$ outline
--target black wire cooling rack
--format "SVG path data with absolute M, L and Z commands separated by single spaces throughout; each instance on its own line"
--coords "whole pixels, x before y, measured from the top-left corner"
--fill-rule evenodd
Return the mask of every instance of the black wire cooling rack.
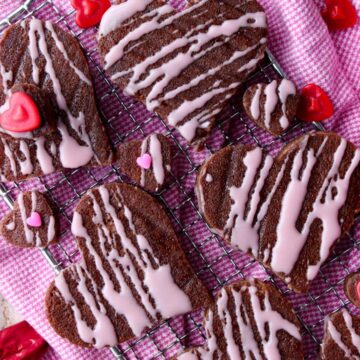
M 324 317 L 344 307 L 356 312 L 343 293 L 343 283 L 346 275 L 360 267 L 360 239 L 350 234 L 337 246 L 334 255 L 323 265 L 308 294 L 296 295 L 261 265 L 246 255 L 231 249 L 207 227 L 198 209 L 193 189 L 198 168 L 205 159 L 224 146 L 235 143 L 249 143 L 256 144 L 273 154 L 285 143 L 306 132 L 313 130 L 323 130 L 322 125 L 297 123 L 281 137 L 273 138 L 266 134 L 247 119 L 241 107 L 242 90 L 230 102 L 221 114 L 214 134 L 205 145 L 204 150 L 198 153 L 186 144 L 182 138 L 159 117 L 146 111 L 142 105 L 124 95 L 109 81 L 100 65 L 95 40 L 96 29 L 79 30 L 74 21 L 74 11 L 60 0 L 28 0 L 22 2 L 19 7 L 0 21 L 0 33 L 17 20 L 33 16 L 52 21 L 71 33 L 79 42 L 87 56 L 94 80 L 100 112 L 114 145 L 134 138 L 141 139 L 155 130 L 164 134 L 171 140 L 176 150 L 173 162 L 178 164 L 166 188 L 156 195 L 170 216 L 187 255 L 197 274 L 213 294 L 226 284 L 251 275 L 271 282 L 292 301 L 296 313 L 301 323 L 305 350 L 307 359 L 316 359 L 322 341 Z M 79 260 L 79 253 L 70 232 L 71 213 L 78 200 L 89 189 L 110 181 L 128 181 L 115 166 L 99 169 L 83 168 L 42 177 L 26 182 L 0 184 L 0 196 L 10 209 L 14 198 L 19 191 L 35 188 L 47 193 L 59 210 L 61 225 L 61 243 L 39 251 L 57 274 L 62 269 Z M 137 339 L 110 349 L 117 359 L 168 359 L 183 348 L 203 343 L 205 336 L 202 326 L 202 312 L 197 312 L 166 321 Z M 266 57 L 246 83 L 244 89 L 254 82 L 262 81 L 269 82 L 275 78 L 286 76 L 279 65 L 268 52 Z M 354 235 L 359 225 L 357 221 L 353 230 Z

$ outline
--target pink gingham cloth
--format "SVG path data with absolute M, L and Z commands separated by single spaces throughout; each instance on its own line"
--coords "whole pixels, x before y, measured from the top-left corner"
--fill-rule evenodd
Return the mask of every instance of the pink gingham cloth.
M 335 131 L 360 146 L 360 23 L 351 29 L 330 34 L 320 15 L 320 9 L 323 4 L 323 0 L 259 0 L 266 10 L 269 24 L 269 48 L 289 77 L 296 82 L 299 88 L 308 83 L 316 83 L 323 87 L 330 96 L 335 106 L 335 114 L 333 118 L 324 124 L 327 128 Z M 71 345 L 56 334 L 49 325 L 47 321 L 44 307 L 44 299 L 48 285 L 54 277 L 54 273 L 39 252 L 22 250 L 9 246 L 0 238 L 0 291 L 48 342 L 52 348 L 44 358 L 51 359 L 76 360 L 86 359 L 91 360 L 99 359 L 104 360 L 113 358 L 108 350 L 83 350 Z M 14 5 L 14 0 L 0 1 L 0 11 L 1 17 L 9 12 Z M 70 9 L 68 0 L 52 0 L 65 13 Z M 1 217 L 8 209 L 5 204 L 0 202 L 0 213 Z M 359 14 L 360 12 L 360 0 L 352 0 Z

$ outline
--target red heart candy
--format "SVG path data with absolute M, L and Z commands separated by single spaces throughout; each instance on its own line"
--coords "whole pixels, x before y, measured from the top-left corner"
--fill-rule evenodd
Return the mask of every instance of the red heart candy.
M 322 17 L 327 24 L 330 31 L 341 30 L 346 29 L 352 27 L 356 24 L 357 20 L 357 15 L 356 10 L 352 4 L 350 0 L 326 0 L 325 7 L 321 12 Z
M 357 281 L 356 288 L 356 294 L 359 301 L 360 299 L 360 280 L 358 283 Z
M 33 99 L 27 94 L 23 92 L 16 92 L 12 94 L 9 100 L 9 109 L 0 115 L 0 126 L 6 130 L 14 132 L 25 132 L 32 131 L 40 127 L 41 123 L 41 117 L 37 106 Z
M 325 120 L 331 117 L 334 113 L 334 109 L 331 100 L 327 94 L 322 88 L 317 85 L 313 84 L 309 84 L 302 89 L 300 96 L 300 100 L 298 108 L 297 115 L 301 120 L 311 122 L 315 121 L 317 122 Z
M 110 6 L 111 5 L 109 0 L 71 0 L 71 4 L 73 8 L 77 10 L 76 18 L 75 20 L 78 26 L 82 28 L 88 28 L 92 26 L 96 25 L 100 22 L 103 15 Z

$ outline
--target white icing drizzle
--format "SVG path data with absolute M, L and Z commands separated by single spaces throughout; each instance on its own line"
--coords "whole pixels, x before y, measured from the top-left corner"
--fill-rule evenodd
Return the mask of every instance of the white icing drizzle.
M 270 127 L 271 116 L 274 111 L 275 110 L 279 100 L 278 98 L 277 91 L 277 82 L 278 81 L 274 80 L 264 88 L 264 93 L 266 97 L 265 99 L 264 112 L 264 124 L 267 129 L 271 128 Z
M 296 95 L 296 88 L 295 84 L 291 81 L 286 79 L 282 79 L 281 81 L 278 89 L 279 97 L 281 103 L 282 109 L 282 115 L 279 121 L 282 128 L 285 129 L 289 126 L 289 120 L 287 116 L 287 110 L 286 106 L 287 100 L 290 95 Z
M 232 319 L 228 306 L 229 306 L 228 301 L 228 295 L 226 290 L 222 290 L 216 302 L 217 312 L 221 321 L 223 325 L 223 333 L 226 340 L 226 348 L 227 354 L 230 359 L 240 359 L 241 355 L 239 347 L 235 342 L 233 330 Z
M 1 140 L 3 144 L 4 150 L 4 154 L 7 158 L 9 160 L 11 172 L 16 176 L 17 176 L 18 171 L 17 173 L 16 161 L 14 155 L 9 146 L 7 142 L 4 138 L 1 138 Z
M 66 303 L 71 306 L 79 335 L 84 342 L 92 344 L 95 339 L 95 346 L 100 348 L 105 346 L 110 343 L 114 346 L 117 344 L 117 337 L 113 325 L 108 317 L 105 313 L 103 306 L 97 302 L 92 293 L 88 290 L 85 282 L 84 269 L 79 266 L 75 266 L 72 271 L 74 277 L 78 280 L 77 290 L 82 294 L 86 304 L 91 308 L 93 316 L 96 319 L 96 323 L 93 329 L 83 319 L 80 311 L 76 304 L 75 300 L 71 294 L 68 284 L 64 276 L 64 271 L 59 274 L 55 279 L 55 285 L 61 294 Z
M 24 230 L 25 238 L 26 242 L 30 244 L 33 243 L 34 239 L 34 234 L 32 230 L 28 227 L 27 222 L 27 217 L 26 210 L 24 202 L 24 194 L 21 192 L 18 197 L 17 200 L 19 207 L 22 223 Z M 31 211 L 28 213 L 30 214 L 35 210 L 36 204 L 36 196 L 34 200 L 33 195 L 32 197 L 32 204 Z
M 147 149 L 147 144 L 148 140 L 147 138 L 142 142 L 141 147 L 141 157 L 146 153 Z M 141 186 L 145 186 L 145 170 L 142 166 L 141 169 L 141 173 L 140 184 Z
M 162 153 L 162 148 L 161 143 L 156 134 L 152 134 L 149 138 L 149 152 L 151 156 L 152 160 L 152 168 L 154 175 L 157 184 L 161 185 L 164 183 L 165 177 L 165 172 Z
M 348 313 L 346 309 L 342 309 L 342 315 L 343 317 L 348 330 L 349 331 L 351 335 L 351 339 L 353 344 L 358 350 L 360 353 L 360 337 L 356 332 L 352 325 L 352 319 L 350 314 Z
M 296 222 L 300 213 L 308 186 L 312 171 L 318 157 L 322 152 L 328 138 L 326 138 L 316 155 L 312 149 L 306 152 L 306 164 L 303 170 L 303 157 L 308 141 L 308 135 L 304 139 L 299 150 L 294 159 L 291 171 L 291 180 L 283 197 L 277 230 L 277 241 L 273 248 L 271 265 L 274 271 L 290 274 L 308 237 L 311 225 L 316 218 L 322 220 L 322 229 L 320 249 L 320 260 L 315 264 L 309 264 L 307 272 L 307 279 L 310 280 L 314 279 L 321 265 L 328 256 L 332 246 L 341 234 L 341 225 L 338 218 L 339 211 L 346 201 L 350 179 L 353 173 L 360 161 L 360 151 L 356 150 L 344 177 L 340 179 L 339 170 L 348 144 L 343 138 L 334 154 L 332 165 L 323 183 L 311 210 L 300 233 L 297 229 Z M 337 189 L 337 194 L 333 197 L 332 190 Z M 299 175 L 302 169 L 302 176 L 300 180 Z M 291 243 L 287 239 L 292 239 Z
M 348 334 L 342 333 L 339 332 L 331 318 L 332 317 L 327 317 L 326 329 L 331 338 L 344 353 L 345 357 L 348 359 L 356 360 L 360 360 L 360 357 L 354 354 L 350 348 L 343 342 L 343 337 L 348 338 Z M 342 317 L 345 323 L 347 330 L 350 334 L 352 344 L 356 347 L 360 353 L 360 337 L 355 331 L 352 325 L 352 320 L 351 316 L 346 309 L 342 309 L 339 313 L 332 315 L 335 317 Z
M 53 159 L 47 151 L 45 147 L 45 137 L 41 137 L 36 140 L 35 145 L 36 143 L 36 157 L 39 163 L 41 169 L 44 174 L 48 174 L 54 172 L 55 170 L 53 163 Z
M 141 90 L 150 87 L 150 91 L 147 95 L 145 101 L 147 108 L 153 112 L 162 102 L 170 100 L 196 86 L 209 77 L 215 75 L 225 67 L 253 51 L 266 42 L 265 38 L 261 39 L 259 43 L 244 49 L 234 51 L 230 58 L 219 65 L 192 79 L 188 83 L 170 91 L 166 92 L 166 87 L 190 65 L 211 51 L 229 42 L 232 36 L 242 28 L 266 28 L 266 18 L 263 12 L 245 13 L 237 19 L 224 20 L 221 24 L 213 24 L 214 20 L 212 19 L 191 29 L 181 37 L 175 39 L 131 68 L 112 74 L 113 81 L 126 75 L 128 82 L 124 90 L 126 94 L 134 95 Z M 208 1 L 203 0 L 187 8 L 181 12 L 177 12 L 169 5 L 164 5 L 153 10 L 146 16 L 147 20 L 131 31 L 127 35 L 111 48 L 105 56 L 105 69 L 108 69 L 141 44 L 142 36 L 170 25 L 177 19 L 196 10 Z M 228 98 L 233 94 L 233 90 L 239 86 L 240 82 L 235 82 L 227 87 L 221 86 L 221 82 L 217 82 L 207 93 L 192 101 L 186 100 L 170 113 L 168 119 L 170 124 L 177 127 L 181 134 L 189 141 L 193 141 L 198 127 L 207 128 L 211 125 L 207 120 L 222 110 L 219 106 L 210 113 L 205 119 L 200 116 L 188 119 L 187 123 L 181 124 L 188 116 L 202 107 L 216 96 L 225 93 L 223 97 Z M 100 27 L 100 36 L 104 36 L 119 27 L 139 11 L 143 11 L 152 1 L 148 0 L 130 1 L 111 7 L 103 17 Z M 256 65 L 259 59 L 253 59 L 240 68 L 238 72 L 248 71 Z M 164 63 L 163 58 L 173 53 L 177 53 Z M 162 64 L 156 67 L 156 63 Z M 132 41 L 136 44 L 131 46 Z M 206 46 L 212 42 L 211 46 Z
M 246 156 L 244 157 L 243 162 L 246 168 L 245 174 L 240 187 L 231 186 L 229 190 L 229 193 L 232 200 L 232 204 L 229 216 L 224 230 L 225 234 L 230 233 L 231 240 L 232 245 L 236 246 L 245 252 L 250 251 L 254 256 L 258 255 L 259 238 L 258 231 L 261 222 L 267 211 L 269 203 L 272 197 L 272 193 L 268 196 L 267 201 L 263 203 L 255 220 L 256 213 L 260 200 L 260 192 L 264 185 L 266 179 L 273 164 L 273 160 L 271 156 L 265 156 L 264 161 L 264 165 L 261 167 L 259 177 L 256 183 L 254 192 L 250 192 L 263 159 L 263 153 L 261 149 L 257 147 L 252 150 L 247 152 Z M 249 211 L 245 219 L 245 207 L 250 194 L 251 195 Z
M 80 79 L 88 85 L 91 86 L 92 84 L 88 77 L 79 69 L 76 67 L 73 61 L 69 59 L 68 55 L 65 48 L 63 44 L 56 33 L 51 22 L 46 22 L 46 29 L 50 31 L 53 38 L 58 49 L 74 71 Z
M 23 161 L 19 159 L 18 158 L 19 161 L 21 172 L 23 175 L 27 175 L 32 173 L 33 171 L 33 165 L 31 159 L 29 148 L 27 143 L 23 140 L 21 140 L 20 143 L 19 148 L 25 158 Z
M 39 52 L 37 40 L 36 35 L 35 23 L 31 21 L 29 25 L 29 52 L 32 64 L 32 77 L 35 84 L 39 84 L 39 69 L 37 65 L 37 60 L 39 57 Z M 24 24 L 25 26 L 25 21 Z
M 258 84 L 250 104 L 250 113 L 254 120 L 259 120 L 261 113 L 261 106 L 260 99 L 263 92 L 265 96 L 264 113 L 264 124 L 267 129 L 271 128 L 272 115 L 280 101 L 281 106 L 282 114 L 279 120 L 279 123 L 282 129 L 286 129 L 289 125 L 289 120 L 287 116 L 287 109 L 286 105 L 288 97 L 291 95 L 296 95 L 296 88 L 294 83 L 287 79 L 283 79 L 280 81 L 274 80 L 269 84 L 266 85 L 262 84 Z
M 265 293 L 264 304 L 264 310 L 260 304 L 260 300 L 257 294 L 257 289 L 255 285 L 251 285 L 248 289 L 250 296 L 251 305 L 253 310 L 254 317 L 259 334 L 262 340 L 263 350 L 266 357 L 273 360 L 280 360 L 281 356 L 278 347 L 278 343 L 277 332 L 280 330 L 285 330 L 290 335 L 301 342 L 301 336 L 299 330 L 296 325 L 285 319 L 277 312 L 272 309 L 268 292 Z M 266 324 L 269 329 L 269 337 L 266 336 Z
M 256 341 L 254 337 L 254 333 L 251 324 L 249 315 L 246 311 L 244 307 L 242 296 L 241 292 L 236 292 L 233 288 L 231 291 L 234 301 L 235 305 L 236 319 L 238 325 L 241 338 L 242 345 L 242 349 L 245 356 L 245 360 L 252 359 L 250 354 L 253 354 L 257 360 L 261 358 L 260 350 Z M 242 314 L 244 314 L 245 320 L 243 318 Z
M 214 317 L 214 313 L 211 311 L 209 311 L 205 320 L 205 325 L 207 341 L 207 348 L 201 349 L 200 351 L 202 360 L 212 360 L 214 356 L 216 352 L 219 359 L 220 359 L 223 354 L 222 353 L 218 348 L 217 344 L 217 340 L 213 329 Z
M 177 355 L 177 360 L 198 360 L 198 356 L 195 354 L 191 352 L 186 352 L 184 353 L 183 353 L 178 356 Z
M 0 73 L 2 80 L 3 92 L 4 90 L 5 95 L 7 95 L 9 91 L 9 87 L 8 82 L 10 82 L 10 84 L 13 80 L 13 73 L 10 69 L 10 71 L 7 71 L 2 63 L 0 63 Z
M 13 221 L 8 223 L 5 225 L 5 226 L 7 230 L 12 231 L 15 229 L 15 222 Z
M 262 84 L 258 84 L 254 95 L 252 99 L 250 107 L 250 111 L 252 116 L 255 120 L 258 120 L 260 116 L 260 97 L 262 92 L 263 86 Z
M 145 0 L 141 1 L 127 1 L 127 2 L 111 6 L 106 12 L 103 16 L 99 28 L 99 37 L 105 36 L 111 32 L 115 30 L 122 24 L 133 16 L 138 12 L 144 11 L 148 5 L 152 3 L 155 0 Z
M 55 237 L 55 231 L 56 233 L 55 226 L 56 226 L 55 221 L 55 217 L 50 215 L 49 220 L 47 235 L 47 239 L 48 243 L 52 241 Z
M 226 354 L 222 354 L 217 345 L 217 339 L 215 335 L 213 327 L 214 315 L 213 311 L 209 311 L 205 325 L 207 340 L 207 347 L 196 349 L 201 356 L 201 360 L 210 360 L 215 358 L 214 355 L 217 352 L 218 359 L 230 359 L 237 360 L 239 359 L 250 360 L 254 358 L 259 359 L 263 358 L 261 350 L 258 343 L 255 338 L 254 329 L 250 320 L 250 314 L 245 306 L 243 295 L 244 291 L 250 294 L 251 313 L 254 318 L 257 331 L 261 338 L 261 344 L 264 354 L 267 359 L 280 360 L 281 356 L 279 350 L 277 333 L 281 330 L 286 332 L 295 339 L 301 341 L 301 336 L 298 327 L 293 323 L 282 317 L 281 314 L 273 310 L 269 298 L 269 294 L 266 290 L 264 294 L 263 304 L 261 304 L 256 285 L 252 280 L 250 285 L 243 286 L 239 291 L 232 288 L 223 288 L 217 298 L 215 310 L 221 322 L 223 335 L 226 342 Z M 241 353 L 239 345 L 235 342 L 234 335 L 234 326 L 239 330 L 241 338 L 241 346 L 243 351 Z M 229 301 L 230 295 L 235 305 L 235 311 L 231 313 Z M 268 327 L 268 337 L 266 333 L 266 327 Z
M 165 178 L 165 168 L 164 161 L 162 153 L 162 146 L 157 134 L 153 134 L 144 139 L 141 145 L 141 156 L 148 152 L 152 159 L 151 166 L 157 186 L 155 190 L 157 191 L 161 185 L 163 185 Z M 140 185 L 145 186 L 146 179 L 145 178 L 146 170 L 143 168 L 141 168 L 141 172 Z
M 135 336 L 137 336 L 156 319 L 158 314 L 165 318 L 190 311 L 192 307 L 189 298 L 175 283 L 172 277 L 170 265 L 160 265 L 147 239 L 142 235 L 137 233 L 130 209 L 123 205 L 122 208 L 129 228 L 136 239 L 137 246 L 128 236 L 125 225 L 120 219 L 116 210 L 110 202 L 110 197 L 109 191 L 102 185 L 98 191 L 104 211 L 92 192 L 89 195 L 92 201 L 93 213 L 93 222 L 97 228 L 100 249 L 95 250 L 93 243 L 94 239 L 90 237 L 79 213 L 75 211 L 72 226 L 72 231 L 75 236 L 83 238 L 86 242 L 86 246 L 95 262 L 97 270 L 100 274 L 104 284 L 102 289 L 98 289 L 84 262 L 81 266 L 92 281 L 97 291 L 101 293 L 118 314 L 123 315 Z M 117 338 L 113 324 L 104 312 L 98 313 L 93 298 L 84 287 L 77 286 L 77 290 L 83 295 L 90 307 L 96 320 L 96 325 L 93 330 L 82 320 L 80 311 L 69 296 L 67 285 L 61 278 L 55 283 L 65 301 L 72 305 L 75 321 L 80 338 L 87 343 L 91 343 L 95 340 L 94 347 L 112 346 L 117 343 Z M 120 254 L 117 249 L 115 237 L 105 224 L 104 217 L 112 220 L 121 242 L 121 246 L 124 251 Z M 120 286 L 120 291 L 115 291 L 114 284 L 105 269 L 103 258 L 109 264 Z M 122 202 L 121 194 L 117 191 L 111 198 L 114 201 Z M 143 271 L 143 277 L 139 277 L 135 264 Z M 141 305 L 137 301 L 133 294 L 138 294 L 141 300 Z M 98 331 L 98 328 L 103 328 L 106 323 L 107 332 Z M 126 279 L 129 279 L 132 285 L 131 289 L 127 284 Z M 154 300 L 155 306 L 150 302 L 150 297 Z M 102 303 L 98 297 L 95 303 Z M 144 284 L 148 290 L 144 291 Z
M 212 175 L 208 173 L 208 175 L 207 173 L 205 179 L 207 183 L 211 183 L 213 180 L 213 179 Z
M 57 103 L 60 109 L 66 113 L 72 128 L 86 145 L 79 145 L 75 139 L 71 137 L 64 123 L 60 123 L 58 127 L 61 133 L 62 141 L 59 148 L 60 154 L 60 160 L 63 166 L 69 168 L 75 168 L 87 164 L 94 155 L 87 132 L 86 133 L 84 114 L 80 113 L 76 118 L 69 109 L 61 89 L 61 85 L 54 68 L 53 61 L 48 49 L 43 23 L 40 20 L 34 19 L 29 20 L 29 50 L 32 60 L 34 82 L 38 77 L 38 69 L 36 66 L 36 59 L 42 54 L 45 60 L 45 71 L 51 80 Z M 76 68 L 73 62 L 70 60 L 63 44 L 59 39 L 51 23 L 47 21 L 44 26 L 49 32 L 55 43 L 57 48 L 62 54 L 64 58 L 82 81 L 89 85 L 91 84 L 90 80 L 85 76 L 83 72 Z M 44 140 L 37 139 L 37 156 L 48 160 L 44 161 L 39 160 L 41 168 L 44 173 L 48 173 L 50 168 L 54 171 L 53 167 L 48 166 L 50 157 L 44 145 Z M 41 164 L 45 165 L 44 169 Z

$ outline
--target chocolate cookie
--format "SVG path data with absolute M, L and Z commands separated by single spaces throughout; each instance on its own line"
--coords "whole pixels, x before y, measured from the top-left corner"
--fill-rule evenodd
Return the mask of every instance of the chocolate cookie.
M 175 127 L 186 140 L 192 143 L 201 143 L 214 127 L 216 115 L 220 112 L 229 98 L 233 96 L 264 55 L 267 32 L 266 17 L 261 6 L 254 0 L 229 0 L 225 1 L 211 0 L 202 0 L 188 7 L 180 13 L 171 6 L 160 0 L 129 0 L 112 6 L 103 16 L 100 26 L 98 39 L 100 52 L 103 58 L 105 70 L 126 94 L 134 96 L 145 104 L 150 111 L 156 112 L 171 125 Z
M 190 350 L 178 356 L 177 360 L 216 359 L 242 360 L 251 359 L 288 359 L 297 360 L 304 359 L 300 330 L 300 325 L 290 302 L 271 285 L 257 280 L 245 280 L 223 288 L 216 298 L 216 303 L 207 310 L 205 316 L 205 328 L 207 340 L 204 347 Z
M 22 91 L 31 95 L 37 104 L 42 115 L 49 114 L 49 106 L 54 108 L 56 116 L 42 116 L 42 123 L 36 131 L 7 131 L 0 122 L 0 172 L 2 180 L 17 180 L 50 173 L 59 170 L 89 165 L 109 165 L 112 161 L 112 153 L 106 133 L 97 110 L 92 82 L 86 59 L 77 41 L 70 35 L 48 21 L 44 22 L 36 19 L 29 19 L 10 26 L 5 32 L 0 43 L 0 104 L 2 111 L 7 108 L 6 104 L 13 92 L 18 90 L 20 85 Z
M 360 308 L 360 272 L 356 272 L 348 275 L 345 280 L 344 285 L 344 291 L 348 299 L 356 306 Z
M 343 309 L 325 318 L 325 333 L 323 342 L 321 348 L 321 360 L 355 360 L 360 358 L 360 318 L 350 315 L 346 309 Z
M 41 193 L 36 191 L 32 191 L 19 194 L 14 204 L 13 210 L 2 218 L 0 225 L 0 234 L 6 241 L 15 246 L 26 248 L 31 248 L 38 247 L 43 248 L 58 241 L 58 224 L 52 207 L 45 196 Z
M 241 145 L 224 148 L 214 155 L 202 166 L 197 180 L 196 191 L 200 209 L 209 225 L 231 245 L 251 255 L 271 269 L 288 284 L 290 288 L 298 292 L 308 291 L 310 281 L 315 278 L 320 268 L 331 252 L 337 240 L 349 231 L 360 208 L 360 151 L 351 144 L 334 133 L 316 132 L 299 138 L 283 148 L 279 155 L 274 159 L 259 148 Z
M 91 190 L 81 199 L 74 212 L 72 229 L 83 257 L 83 261 L 61 272 L 49 287 L 46 298 L 47 313 L 49 321 L 59 335 L 80 346 L 101 348 L 107 346 L 112 346 L 140 335 L 143 331 L 168 318 L 207 306 L 212 302 L 209 293 L 197 278 L 187 260 L 173 229 L 170 221 L 163 209 L 154 198 L 138 188 L 124 184 L 113 183 Z
M 280 80 L 275 80 L 268 84 L 256 84 L 247 89 L 243 98 L 243 105 L 246 112 L 252 121 L 260 127 L 276 136 L 281 135 L 292 123 L 296 115 L 299 99 L 295 84 L 289 80 L 285 79 Z
M 172 154 L 171 145 L 168 139 L 164 135 L 158 134 L 151 134 L 142 141 L 132 141 L 120 145 L 117 150 L 117 162 L 121 171 L 131 179 L 147 190 L 152 191 L 158 191 L 162 188 L 171 169 L 171 162 Z

